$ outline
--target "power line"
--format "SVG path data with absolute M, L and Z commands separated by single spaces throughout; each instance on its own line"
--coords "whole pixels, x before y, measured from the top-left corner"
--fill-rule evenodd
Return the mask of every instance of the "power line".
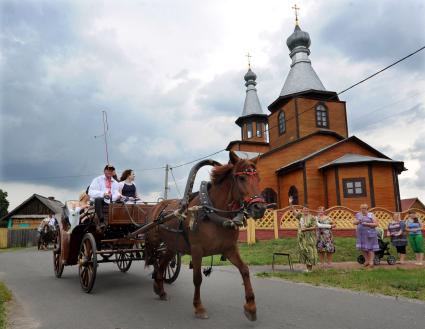
M 220 150 L 215 152 L 202 157 L 196 159 L 185 163 L 173 166 L 169 169 L 173 169 L 188 165 L 189 164 L 202 160 L 209 157 L 217 154 L 222 152 L 226 150 L 227 149 L 222 149 Z
M 412 56 L 421 51 L 425 49 L 425 46 L 422 46 L 422 47 L 402 58 L 382 69 L 369 76 L 358 82 L 338 93 L 338 95 L 339 95 L 347 91 L 364 82 L 381 73 L 394 66 Z

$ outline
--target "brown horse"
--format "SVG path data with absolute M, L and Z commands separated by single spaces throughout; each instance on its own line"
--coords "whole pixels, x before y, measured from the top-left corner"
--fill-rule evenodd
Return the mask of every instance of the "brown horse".
M 248 267 L 242 260 L 240 256 L 237 243 L 239 232 L 237 228 L 227 228 L 219 222 L 199 217 L 197 211 L 201 208 L 200 195 L 189 201 L 187 216 L 173 219 L 164 224 L 160 225 L 146 234 L 146 254 L 147 264 L 154 264 L 154 292 L 163 300 L 168 299 L 163 285 L 165 268 L 177 252 L 192 255 L 193 281 L 195 288 L 193 303 L 195 316 L 204 319 L 208 318 L 207 313 L 201 302 L 200 293 L 200 288 L 202 281 L 201 265 L 202 257 L 214 255 L 222 255 L 238 268 L 242 277 L 245 289 L 245 297 L 244 312 L 248 319 L 252 321 L 256 320 L 256 309 L 255 298 L 251 284 Z M 235 153 L 231 152 L 229 164 L 214 167 L 211 173 L 211 184 L 208 190 L 208 196 L 215 211 L 223 210 L 221 218 L 231 220 L 235 213 L 244 213 L 244 216 L 258 219 L 262 217 L 266 209 L 264 201 L 259 195 L 259 177 L 256 170 L 256 160 L 251 161 L 238 158 Z M 161 216 L 175 212 L 180 206 L 180 200 L 166 200 L 154 207 L 149 217 L 160 221 Z M 193 222 L 194 218 L 198 218 L 195 227 Z

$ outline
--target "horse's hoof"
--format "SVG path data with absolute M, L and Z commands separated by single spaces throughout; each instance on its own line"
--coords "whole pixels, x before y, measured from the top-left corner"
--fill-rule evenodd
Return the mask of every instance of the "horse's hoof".
M 156 295 L 157 294 L 159 296 L 161 296 L 162 292 L 161 290 L 156 283 L 154 283 L 153 288 L 153 289 Z
M 257 319 L 256 311 L 255 313 L 248 312 L 247 310 L 244 310 L 244 313 L 248 320 L 252 321 L 256 321 Z
M 204 320 L 209 318 L 208 314 L 205 312 L 195 312 L 194 314 L 195 318 L 202 319 Z
M 164 294 L 159 295 L 159 299 L 162 301 L 167 301 L 168 299 L 168 297 L 166 293 L 162 293 Z

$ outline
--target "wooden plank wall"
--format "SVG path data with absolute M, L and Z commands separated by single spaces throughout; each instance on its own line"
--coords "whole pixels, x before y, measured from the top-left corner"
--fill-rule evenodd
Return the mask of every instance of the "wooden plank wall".
M 7 244 L 8 238 L 7 240 L 8 234 L 8 229 L 6 228 L 0 228 L 0 249 L 7 248 Z
M 9 229 L 7 233 L 8 234 L 7 239 L 7 246 L 8 248 L 19 247 L 29 247 L 34 246 L 37 244 L 38 234 L 37 230 L 29 229 Z

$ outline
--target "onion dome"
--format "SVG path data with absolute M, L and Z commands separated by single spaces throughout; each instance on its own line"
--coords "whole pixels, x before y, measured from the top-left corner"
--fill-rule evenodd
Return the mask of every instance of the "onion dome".
M 257 76 L 251 69 L 250 67 L 249 69 L 245 75 L 244 74 L 244 79 L 248 84 L 248 81 L 255 81 L 257 77 Z
M 287 39 L 286 43 L 290 51 L 291 51 L 297 47 L 301 46 L 302 47 L 309 48 L 311 44 L 311 40 L 309 34 L 306 32 L 301 30 L 301 29 L 298 24 L 295 27 L 294 31 Z

